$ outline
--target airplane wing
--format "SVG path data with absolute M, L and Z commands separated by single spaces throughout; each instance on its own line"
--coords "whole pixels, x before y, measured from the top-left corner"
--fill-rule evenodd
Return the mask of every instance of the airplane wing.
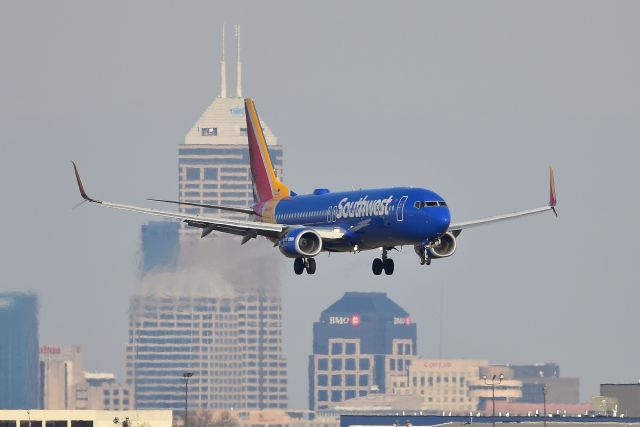
M 448 230 L 452 232 L 457 236 L 456 232 L 460 232 L 464 229 L 500 222 L 514 219 L 526 216 L 542 213 L 548 211 L 553 211 L 556 216 L 557 216 L 556 206 L 557 202 L 555 187 L 554 169 L 550 167 L 550 197 L 548 206 L 531 209 L 510 213 L 474 220 L 455 223 L 451 223 Z
M 287 225 L 266 223 L 260 222 L 206 217 L 208 216 L 191 215 L 127 205 L 109 202 L 95 199 L 88 196 L 85 190 L 78 171 L 76 164 L 72 161 L 79 191 L 84 200 L 90 202 L 111 208 L 141 213 L 180 220 L 191 226 L 201 228 L 203 237 L 214 231 L 218 231 L 228 233 L 245 236 L 247 240 L 258 235 L 275 238 L 279 238 L 288 227 Z

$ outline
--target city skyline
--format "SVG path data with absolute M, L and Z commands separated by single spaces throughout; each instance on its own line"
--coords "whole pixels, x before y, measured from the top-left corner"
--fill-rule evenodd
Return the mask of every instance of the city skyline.
M 319 276 L 296 282 L 285 276 L 283 301 L 286 354 L 292 371 L 305 370 L 307 349 L 295 345 L 310 342 L 310 325 L 320 309 L 345 291 L 385 291 L 413 314 L 420 326 L 421 353 L 426 356 L 471 357 L 516 363 L 556 360 L 568 375 L 582 377 L 583 395 L 596 395 L 599 382 L 629 380 L 634 374 L 634 330 L 627 317 L 637 294 L 633 281 L 636 226 L 632 219 L 639 206 L 630 197 L 636 177 L 634 142 L 639 135 L 636 113 L 638 63 L 632 41 L 637 39 L 637 6 L 628 3 L 609 8 L 592 2 L 555 5 L 552 15 L 540 4 L 507 5 L 491 2 L 461 10 L 451 5 L 406 4 L 411 13 L 385 5 L 364 19 L 355 6 L 302 9 L 292 21 L 292 3 L 271 7 L 259 5 L 251 16 L 238 6 L 221 5 L 219 10 L 160 6 L 155 22 L 148 22 L 146 6 L 132 6 L 127 12 L 71 3 L 50 10 L 46 20 L 33 5 L 4 4 L 0 16 L 4 59 L 0 127 L 3 131 L 1 180 L 5 197 L 24 211 L 20 227 L 9 227 L 2 250 L 7 262 L 2 290 L 36 291 L 41 298 L 42 342 L 75 342 L 87 348 L 87 365 L 123 374 L 121 342 L 125 342 L 128 298 L 136 282 L 134 260 L 144 217 L 127 217 L 86 207 L 70 210 L 78 201 L 69 167 L 70 158 L 85 164 L 85 179 L 95 193 L 128 201 L 177 194 L 175 145 L 216 92 L 219 30 L 223 20 L 244 25 L 244 94 L 260 100 L 260 112 L 287 147 L 287 177 L 294 190 L 307 191 L 322 185 L 333 189 L 378 185 L 388 179 L 440 188 L 461 211 L 483 213 L 526 206 L 531 197 L 546 198 L 540 189 L 549 162 L 556 166 L 561 205 L 556 225 L 539 219 L 497 230 L 463 235 L 457 261 L 424 271 L 406 250 L 395 257 L 404 267 L 392 280 L 374 281 L 366 275 L 370 261 L 361 254 L 334 260 Z M 594 208 L 593 192 L 616 201 L 617 221 L 632 225 L 615 253 L 593 249 L 592 224 L 609 224 L 610 211 Z M 293 379 L 291 394 L 304 406 L 306 381 Z M 361 171 L 349 170 L 349 158 L 367 152 Z M 602 340 L 617 343 L 616 351 L 591 345 Z M 41 221 L 43 206 L 54 206 L 49 221 Z M 15 217 L 4 212 L 4 223 L 15 224 Z M 97 12 L 105 23 L 86 19 Z M 393 150 L 370 149 L 393 143 Z M 416 132 L 417 122 L 427 130 Z

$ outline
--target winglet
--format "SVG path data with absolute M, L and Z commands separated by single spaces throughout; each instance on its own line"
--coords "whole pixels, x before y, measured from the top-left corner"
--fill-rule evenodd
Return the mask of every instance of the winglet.
M 84 200 L 92 202 L 101 203 L 100 201 L 92 198 L 88 196 L 85 190 L 79 174 L 78 169 L 75 163 L 75 162 L 72 161 L 79 191 L 81 195 Z
M 553 166 L 549 168 L 550 174 L 550 196 L 549 205 L 552 209 L 556 216 L 557 216 L 556 206 L 557 204 L 557 200 L 555 186 L 555 178 Z

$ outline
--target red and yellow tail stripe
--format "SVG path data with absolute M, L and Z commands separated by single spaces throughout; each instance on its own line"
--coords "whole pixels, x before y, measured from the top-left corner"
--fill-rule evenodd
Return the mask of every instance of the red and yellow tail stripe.
M 266 141 L 261 125 L 253 100 L 249 98 L 245 100 L 245 107 L 248 139 L 251 173 L 252 171 L 254 190 L 258 198 L 258 202 L 263 203 L 273 199 L 278 200 L 283 198 L 289 196 L 290 192 L 288 187 L 278 180 L 273 167 Z

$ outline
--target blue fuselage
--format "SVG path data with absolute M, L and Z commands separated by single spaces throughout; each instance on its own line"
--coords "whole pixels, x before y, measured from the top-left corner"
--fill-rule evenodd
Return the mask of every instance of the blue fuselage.
M 297 225 L 319 228 L 340 228 L 347 231 L 343 238 L 324 242 L 322 249 L 332 251 L 352 251 L 355 247 L 359 250 L 406 245 L 425 244 L 446 232 L 450 222 L 450 214 L 449 209 L 441 196 L 427 189 L 404 187 L 374 189 L 332 193 L 325 190 L 317 190 L 311 195 L 299 195 L 279 200 L 272 210 L 273 221 L 280 224 Z

